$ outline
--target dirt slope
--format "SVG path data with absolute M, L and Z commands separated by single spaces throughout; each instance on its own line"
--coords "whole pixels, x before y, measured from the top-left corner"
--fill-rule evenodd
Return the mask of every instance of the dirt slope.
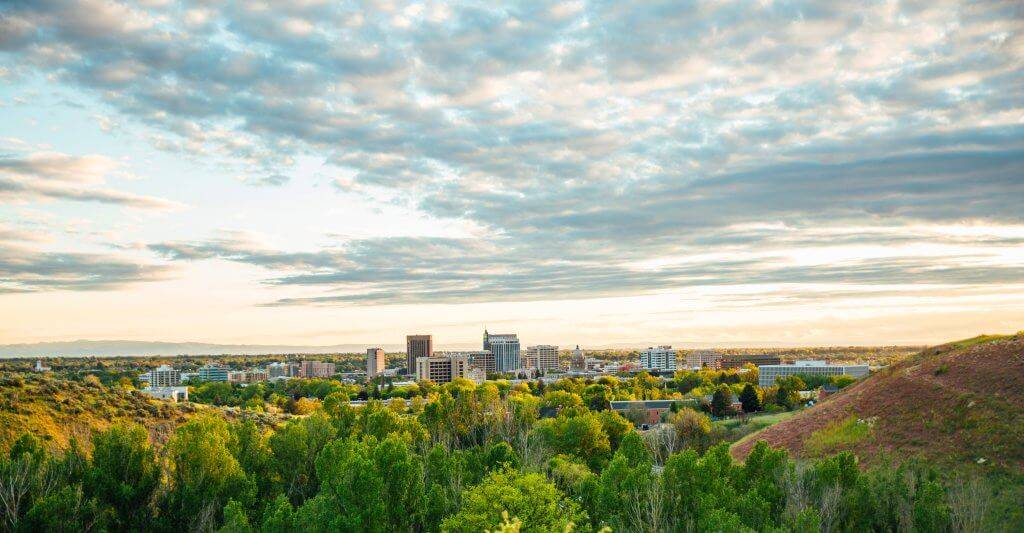
M 941 461 L 980 462 L 1024 473 L 1024 336 L 1024 332 L 1006 338 L 981 337 L 928 349 L 913 357 L 875 374 L 797 415 L 763 431 L 755 438 L 736 443 L 732 450 L 734 456 L 743 459 L 758 439 L 783 448 L 798 456 L 810 456 L 806 442 L 815 432 L 854 416 L 860 419 L 873 419 L 873 426 L 867 436 L 836 448 L 852 450 L 868 463 L 883 454 L 896 457 L 918 455 Z

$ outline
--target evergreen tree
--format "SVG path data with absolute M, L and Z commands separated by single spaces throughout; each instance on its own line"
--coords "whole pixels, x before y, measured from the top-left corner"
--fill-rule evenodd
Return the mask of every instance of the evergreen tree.
M 747 413 L 753 413 L 761 410 L 761 406 L 759 396 L 753 384 L 747 383 L 739 396 L 743 411 Z

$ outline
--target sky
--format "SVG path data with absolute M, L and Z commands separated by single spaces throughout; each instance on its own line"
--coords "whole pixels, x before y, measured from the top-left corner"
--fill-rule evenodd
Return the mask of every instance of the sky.
M 401 343 L 407 333 L 432 333 L 437 344 L 477 342 L 483 330 L 518 333 L 525 344 L 921 344 L 1024 329 L 1024 9 L 1019 2 L 484 2 L 195 1 L 9 0 L 0 5 L 0 343 L 105 339 L 297 344 Z

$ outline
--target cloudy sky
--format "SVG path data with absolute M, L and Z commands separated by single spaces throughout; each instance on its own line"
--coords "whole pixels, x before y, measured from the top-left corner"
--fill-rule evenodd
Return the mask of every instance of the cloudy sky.
M 1024 10 L 1019 2 L 857 2 L 858 10 L 838 10 L 839 2 L 530 2 L 507 6 L 439 2 L 199 1 L 12 0 L 0 4 L 0 342 L 99 339 L 311 344 L 401 342 L 406 333 L 431 332 L 440 344 L 476 342 L 482 329 L 517 331 L 526 343 L 926 343 L 981 333 L 1024 330 Z

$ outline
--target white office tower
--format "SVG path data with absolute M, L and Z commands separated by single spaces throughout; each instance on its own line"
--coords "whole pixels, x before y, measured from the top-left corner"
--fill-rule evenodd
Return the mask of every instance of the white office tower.
M 651 347 L 641 351 L 639 363 L 642 370 L 657 371 L 672 371 L 676 370 L 676 351 L 666 344 L 665 346 Z

